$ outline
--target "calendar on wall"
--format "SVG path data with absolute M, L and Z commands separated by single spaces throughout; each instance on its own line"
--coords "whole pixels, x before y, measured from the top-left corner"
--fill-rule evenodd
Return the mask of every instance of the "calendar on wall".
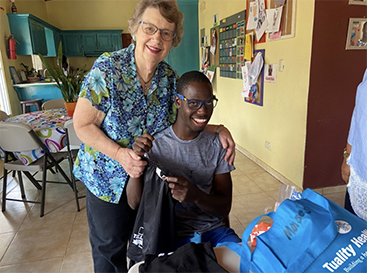
M 226 18 L 221 20 L 219 28 L 219 56 L 220 76 L 225 77 L 237 79 L 242 79 L 241 67 L 243 66 L 244 62 L 245 34 L 246 10 L 245 10 Z

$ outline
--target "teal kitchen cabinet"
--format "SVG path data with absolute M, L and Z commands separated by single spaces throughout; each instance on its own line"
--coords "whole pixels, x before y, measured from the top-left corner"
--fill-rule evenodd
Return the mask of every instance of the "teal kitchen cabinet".
M 45 28 L 46 39 L 47 47 L 47 52 L 48 52 L 46 56 L 49 57 L 56 57 L 57 55 L 59 44 L 61 40 L 61 35 L 60 31 L 56 30 L 53 30 L 49 28 Z
M 98 56 L 105 52 L 109 52 L 117 50 L 122 48 L 122 43 L 121 34 L 122 30 L 82 30 L 80 31 L 63 31 L 62 33 L 63 37 L 65 54 L 67 57 L 72 56 Z
M 54 49 L 49 46 L 55 45 L 54 35 L 50 35 L 50 31 L 57 34 L 60 30 L 44 21 L 30 14 L 23 13 L 25 14 L 7 14 L 9 22 L 10 30 L 14 37 L 19 43 L 16 44 L 17 51 L 17 55 L 25 55 L 40 54 L 48 56 L 49 48 L 52 52 Z
M 83 35 L 81 31 L 63 31 L 61 32 L 63 44 L 63 54 L 69 57 L 83 56 Z
M 187 71 L 196 70 L 200 70 L 199 43 L 199 35 L 198 28 L 199 24 L 198 19 L 198 0 L 188 1 L 190 0 L 183 1 L 178 0 L 177 2 L 180 10 L 184 15 L 184 19 L 183 24 L 185 32 L 180 45 L 176 48 L 173 48 L 172 50 L 166 58 L 165 61 L 173 67 L 177 72 L 180 76 Z

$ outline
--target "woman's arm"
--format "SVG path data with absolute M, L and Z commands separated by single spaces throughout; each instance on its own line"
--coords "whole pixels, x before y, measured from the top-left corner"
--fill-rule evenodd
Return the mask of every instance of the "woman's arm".
M 78 137 L 82 142 L 115 160 L 119 162 L 128 174 L 132 177 L 139 177 L 143 171 L 147 161 L 142 161 L 140 157 L 134 153 L 131 149 L 121 147 L 115 142 L 103 133 L 100 127 L 105 117 L 105 114 L 93 107 L 89 100 L 85 98 L 79 98 L 73 117 L 75 131 Z

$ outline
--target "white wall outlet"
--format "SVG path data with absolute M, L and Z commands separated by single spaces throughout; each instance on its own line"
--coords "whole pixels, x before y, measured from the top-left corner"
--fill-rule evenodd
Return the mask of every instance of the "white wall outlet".
M 265 147 L 269 150 L 271 150 L 271 146 L 270 142 L 266 141 L 265 142 Z
M 284 68 L 284 62 L 282 58 L 280 61 L 279 59 L 279 71 L 282 72 L 283 72 Z

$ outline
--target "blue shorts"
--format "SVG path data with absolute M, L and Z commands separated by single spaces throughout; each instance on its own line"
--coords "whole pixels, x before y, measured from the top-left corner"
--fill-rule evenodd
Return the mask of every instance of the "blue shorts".
M 177 248 L 190 242 L 199 243 L 203 242 L 207 242 L 211 241 L 212 247 L 216 247 L 219 243 L 228 242 L 232 242 L 239 243 L 243 241 L 239 238 L 239 237 L 234 231 L 233 229 L 226 227 L 222 227 L 215 229 L 202 234 L 199 232 L 195 232 L 194 236 L 183 237 L 179 237 L 177 241 L 176 242 L 176 246 Z

